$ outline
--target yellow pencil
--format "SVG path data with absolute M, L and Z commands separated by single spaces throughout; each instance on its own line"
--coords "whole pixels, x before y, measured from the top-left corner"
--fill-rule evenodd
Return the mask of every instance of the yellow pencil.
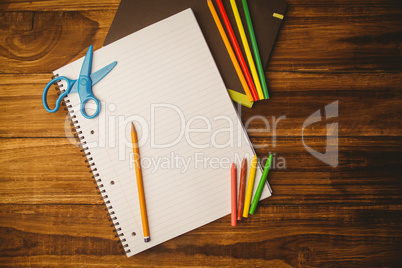
M 264 96 L 261 85 L 255 65 L 251 51 L 249 45 L 239 13 L 235 0 L 230 0 L 233 12 L 236 22 L 241 38 L 244 48 L 246 55 L 254 81 L 259 98 L 262 100 L 264 99 Z
M 234 66 L 241 83 L 248 98 L 250 102 L 253 102 L 254 100 L 252 96 L 249 88 L 246 81 L 239 64 L 232 48 L 218 16 L 218 15 L 211 0 L 208 0 L 208 5 L 211 13 L 225 45 L 232 62 Z
M 255 177 L 257 162 L 257 157 L 258 156 L 254 155 L 253 160 L 252 158 L 250 172 L 248 182 L 246 195 L 245 200 L 243 213 L 243 217 L 247 218 L 248 217 L 251 200 L 252 195 L 254 186 Z
M 146 207 L 145 197 L 143 184 L 141 167 L 140 163 L 140 159 L 138 141 L 137 134 L 133 123 L 132 122 L 131 132 L 131 136 L 133 149 L 133 153 L 136 175 L 138 192 L 142 223 L 144 236 L 144 241 L 149 243 L 150 239 L 148 221 Z

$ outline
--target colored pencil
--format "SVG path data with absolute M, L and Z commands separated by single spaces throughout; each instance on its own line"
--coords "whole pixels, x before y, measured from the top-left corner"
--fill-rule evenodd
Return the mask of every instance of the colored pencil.
M 232 164 L 231 169 L 231 224 L 232 226 L 236 226 L 237 222 L 236 221 L 236 201 L 237 195 L 236 197 L 237 187 L 237 178 L 236 174 L 237 174 L 236 166 L 233 162 Z
M 229 36 L 241 66 L 247 82 L 254 99 L 255 100 L 259 100 L 259 98 L 248 68 L 243 56 L 241 50 L 234 33 L 226 12 L 222 2 L 221 0 L 217 0 L 218 7 L 222 16 L 224 23 L 229 34 Z
M 248 99 L 250 102 L 254 102 L 254 99 L 251 93 L 249 88 L 236 57 L 225 32 L 219 18 L 217 13 L 211 0 L 208 0 L 207 3 L 216 25 L 223 41 L 233 64 L 240 81 L 246 94 Z
M 262 192 L 267 178 L 272 161 L 272 153 L 267 160 L 258 186 L 255 194 L 250 208 L 249 213 L 253 215 L 256 209 Z
M 241 18 L 238 9 L 236 2 L 236 0 L 230 0 L 231 5 L 232 9 L 241 38 L 246 56 L 251 72 L 259 98 L 260 99 L 265 99 L 264 96 L 258 74 L 255 65 L 253 58 L 248 41 L 246 36 Z
M 247 218 L 248 217 L 251 200 L 251 197 L 253 192 L 255 177 L 257 162 L 257 157 L 255 154 L 251 162 L 251 166 L 249 175 L 247 188 L 245 200 L 243 213 L 243 217 Z
M 247 165 L 247 160 L 248 159 L 244 158 L 241 165 L 241 170 L 240 181 L 239 190 L 238 205 L 237 216 L 237 220 L 241 220 L 244 206 L 244 202 L 246 186 Z
M 249 33 L 254 53 L 255 60 L 256 62 L 262 88 L 264 95 L 265 99 L 269 98 L 268 90 L 263 69 L 259 52 L 257 42 L 252 23 L 251 17 L 248 6 L 247 1 L 248 0 L 242 0 L 243 6 L 244 11 L 249 31 Z
M 138 141 L 137 134 L 133 123 L 132 122 L 131 131 L 131 136 L 133 149 L 133 153 L 136 175 L 138 192 L 139 200 L 141 215 L 143 231 L 144 239 L 145 243 L 150 241 L 150 237 L 146 207 L 145 197 L 144 190 L 140 160 Z

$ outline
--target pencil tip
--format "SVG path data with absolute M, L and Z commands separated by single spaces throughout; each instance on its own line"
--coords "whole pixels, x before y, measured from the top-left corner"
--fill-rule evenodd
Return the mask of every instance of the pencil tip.
M 134 132 L 135 131 L 135 127 L 132 121 L 131 124 L 131 131 Z
M 150 237 L 149 236 L 144 238 L 144 242 L 148 243 L 149 241 L 150 243 Z

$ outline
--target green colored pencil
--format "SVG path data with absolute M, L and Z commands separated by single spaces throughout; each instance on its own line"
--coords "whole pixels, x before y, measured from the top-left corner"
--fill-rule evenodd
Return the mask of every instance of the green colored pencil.
M 263 92 L 264 96 L 265 99 L 269 99 L 269 97 L 268 90 L 264 73 L 258 48 L 257 42 L 254 31 L 248 6 L 247 1 L 248 0 L 242 0 L 242 2 L 249 32 L 250 37 L 253 49 L 258 72 Z
M 267 160 L 258 186 L 251 205 L 250 207 L 249 214 L 251 214 L 253 215 L 257 207 L 259 201 L 269 172 L 272 161 L 272 153 Z

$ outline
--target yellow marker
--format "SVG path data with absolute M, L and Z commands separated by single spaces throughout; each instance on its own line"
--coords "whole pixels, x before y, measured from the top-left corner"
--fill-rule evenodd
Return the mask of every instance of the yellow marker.
M 250 172 L 248 182 L 246 195 L 243 213 L 243 217 L 247 218 L 248 217 L 251 200 L 252 195 L 253 191 L 255 178 L 257 162 L 257 157 L 255 154 L 252 160 Z
M 246 55 L 254 81 L 258 95 L 260 99 L 261 100 L 265 99 L 264 96 L 261 85 L 255 65 L 251 51 L 248 42 L 240 16 L 238 10 L 235 0 L 230 0 L 230 1 L 237 25 L 241 38 L 244 48 Z
M 246 94 L 250 102 L 254 101 L 244 76 L 238 62 L 233 50 L 231 46 L 221 22 L 217 13 L 211 0 L 208 0 L 208 6 L 215 22 L 220 34 L 223 41 L 225 45 L 238 76 Z
M 273 17 L 283 20 L 284 16 L 280 14 L 276 13 L 273 13 Z

